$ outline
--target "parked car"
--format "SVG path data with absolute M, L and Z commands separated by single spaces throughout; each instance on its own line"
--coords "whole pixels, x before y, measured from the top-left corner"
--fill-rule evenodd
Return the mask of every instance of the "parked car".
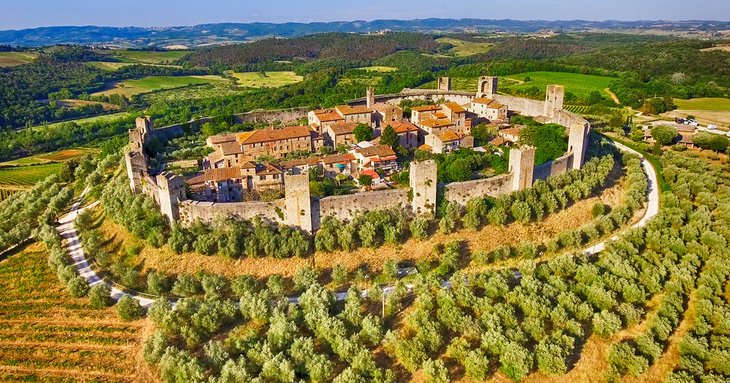
M 716 130 L 717 128 L 717 126 L 713 124 L 711 124 L 707 126 L 707 130 Z

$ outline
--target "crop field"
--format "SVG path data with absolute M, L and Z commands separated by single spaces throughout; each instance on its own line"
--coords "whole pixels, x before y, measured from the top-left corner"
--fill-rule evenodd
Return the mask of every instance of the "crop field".
M 294 72 L 288 71 L 275 71 L 266 73 L 256 72 L 229 72 L 229 74 L 237 79 L 237 83 L 239 86 L 251 88 L 263 88 L 265 87 L 274 88 L 301 82 L 304 78 L 298 75 Z
M 66 108 L 79 108 L 84 106 L 93 105 L 101 105 L 105 111 L 116 110 L 120 108 L 119 106 L 114 104 L 102 102 L 92 101 L 73 99 L 65 99 L 63 100 L 56 101 L 58 105 L 62 106 Z
M 11 67 L 26 64 L 32 62 L 36 58 L 35 54 L 23 52 L 0 52 L 0 67 Z
M 226 81 L 218 76 L 151 76 L 145 78 L 134 80 L 126 80 L 109 84 L 108 89 L 94 94 L 95 95 L 107 95 L 118 94 L 130 97 L 135 95 L 159 90 L 186 87 L 196 85 L 208 84 L 218 81 Z
M 157 64 L 168 64 L 180 59 L 191 52 L 188 51 L 139 51 L 117 50 L 109 54 L 109 57 L 113 58 L 115 61 L 124 63 Z
M 367 71 L 370 72 L 378 72 L 382 73 L 393 72 L 398 70 L 398 68 L 385 66 L 371 66 L 367 67 L 362 67 L 357 69 L 362 69 Z
M 0 188 L 8 187 L 15 188 L 30 187 L 50 175 L 59 172 L 62 165 L 61 163 L 51 162 L 52 163 L 23 166 L 0 168 Z
M 597 91 L 606 97 L 611 96 L 605 90 L 613 79 L 610 77 L 559 72 L 527 72 L 523 73 L 506 76 L 507 81 L 500 82 L 500 88 L 505 89 L 520 90 L 535 87 L 544 92 L 547 86 L 555 84 L 564 86 L 566 90 L 581 98 L 588 98 L 591 92 Z M 531 80 L 526 82 L 527 77 Z
M 51 123 L 52 124 L 39 125 L 28 129 L 35 129 L 56 128 L 65 123 L 72 122 L 80 125 L 92 123 L 97 122 L 106 122 L 126 118 L 134 114 L 130 112 L 119 112 L 115 113 L 101 115 L 92 117 L 81 118 L 67 121 Z
M 678 109 L 687 110 L 696 110 L 719 111 L 723 111 L 730 112 L 730 99 L 726 98 L 697 98 L 688 100 L 680 99 L 674 99 L 674 102 Z
M 92 62 L 88 62 L 87 65 L 100 69 L 108 71 L 115 71 L 123 67 L 127 66 L 134 65 L 134 63 L 120 62 L 111 62 L 96 61 Z
M 438 43 L 445 44 L 449 44 L 453 46 L 449 51 L 449 52 L 458 57 L 465 57 L 488 52 L 494 45 L 490 43 L 482 43 L 466 41 L 448 37 L 443 37 L 436 40 Z
M 0 382 L 135 382 L 137 354 L 142 333 L 143 322 L 120 322 L 113 308 L 102 310 L 91 309 L 87 298 L 79 299 L 71 298 L 47 264 L 47 255 L 40 244 L 33 244 L 0 263 L 0 287 L 4 293 L 0 296 Z

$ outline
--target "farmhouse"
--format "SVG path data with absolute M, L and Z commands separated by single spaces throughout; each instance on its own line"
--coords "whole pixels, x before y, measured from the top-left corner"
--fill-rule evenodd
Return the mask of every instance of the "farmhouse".
M 507 120 L 508 114 L 508 107 L 492 99 L 484 98 L 476 98 L 468 105 L 468 111 L 475 114 L 478 117 L 486 119 L 491 122 L 496 121 L 503 121 Z

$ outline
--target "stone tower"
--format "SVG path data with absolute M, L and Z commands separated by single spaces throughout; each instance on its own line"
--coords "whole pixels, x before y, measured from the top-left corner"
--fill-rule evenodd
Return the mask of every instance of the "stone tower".
M 375 92 L 373 87 L 368 87 L 366 90 L 366 107 L 368 108 L 372 108 L 375 103 Z
M 413 212 L 417 215 L 426 214 L 431 215 L 435 214 L 437 199 L 437 189 L 438 185 L 437 178 L 437 165 L 435 161 L 431 160 L 430 160 L 410 163 L 410 168 L 409 180 L 412 196 L 411 204 Z
M 439 77 L 438 80 L 438 90 L 441 91 L 450 91 L 451 89 L 451 81 L 450 77 Z
M 544 106 L 544 115 L 551 118 L 554 118 L 557 112 L 563 109 L 564 95 L 565 91 L 563 86 L 557 85 L 548 85 L 546 92 L 546 98 Z
M 478 89 L 476 97 L 479 98 L 486 98 L 491 99 L 497 94 L 498 88 L 498 77 L 488 76 L 481 76 L 478 81 Z
M 590 126 L 587 122 L 585 125 L 574 125 L 569 128 L 569 134 L 568 151 L 573 153 L 572 169 L 580 169 L 583 163 L 588 142 L 588 135 L 590 130 Z
M 535 147 L 525 146 L 520 148 L 511 148 L 509 155 L 509 171 L 512 175 L 512 191 L 522 190 L 532 186 L 534 169 Z
M 186 199 L 185 182 L 183 178 L 172 173 L 168 172 L 163 172 L 156 177 L 156 181 L 159 189 L 159 203 L 162 213 L 169 219 L 171 223 L 178 221 L 180 217 L 179 214 L 179 203 Z
M 127 174 L 130 182 L 130 188 L 136 195 L 142 191 L 142 183 L 141 181 L 146 171 L 146 164 L 143 153 L 136 151 L 130 151 L 125 153 L 125 162 L 127 170 Z
M 298 227 L 309 234 L 313 231 L 312 208 L 309 185 L 309 178 L 308 174 L 285 174 L 285 221 L 287 225 Z

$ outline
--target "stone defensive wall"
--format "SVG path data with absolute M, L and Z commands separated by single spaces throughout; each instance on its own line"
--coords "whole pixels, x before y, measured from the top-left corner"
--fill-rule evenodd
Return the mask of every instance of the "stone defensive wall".
M 460 205 L 465 206 L 470 199 L 487 196 L 494 197 L 510 193 L 512 186 L 512 174 L 509 173 L 489 178 L 462 182 L 456 182 L 442 185 L 445 199 L 448 201 L 457 203 Z
M 225 203 L 207 202 L 187 200 L 179 202 L 179 210 L 180 222 L 187 225 L 197 220 L 208 223 L 212 222 L 220 215 L 241 220 L 250 220 L 257 218 L 270 222 L 284 223 L 285 199 L 279 199 L 271 202 L 260 202 L 256 201 L 246 202 L 233 202 Z
M 185 182 L 182 177 L 164 172 L 156 176 L 150 175 L 142 145 L 150 138 L 166 140 L 183 135 L 194 125 L 217 120 L 213 117 L 198 118 L 187 123 L 154 129 L 150 119 L 138 119 L 136 128 L 130 131 L 130 150 L 125 155 L 130 186 L 135 193 L 147 194 L 157 202 L 161 210 L 171 221 L 189 224 L 197 220 L 212 222 L 219 216 L 249 220 L 255 218 L 300 228 L 307 232 L 316 231 L 327 216 L 347 221 L 367 211 L 400 208 L 411 211 L 415 215 L 435 213 L 438 190 L 442 191 L 444 199 L 464 206 L 472 198 L 495 197 L 530 187 L 534 181 L 563 173 L 570 169 L 579 169 L 583 164 L 590 125 L 585 119 L 562 109 L 564 90 L 558 86 L 549 86 L 545 101 L 533 100 L 496 93 L 496 78 L 482 77 L 479 81 L 480 93 L 447 90 L 407 89 L 398 94 L 376 96 L 376 101 L 397 104 L 404 100 L 428 99 L 436 102 L 443 99 L 465 105 L 476 97 L 492 98 L 508 106 L 510 111 L 533 117 L 544 116 L 548 121 L 568 127 L 568 150 L 564 156 L 534 167 L 535 149 L 530 147 L 513 148 L 510 153 L 508 173 L 490 178 L 438 185 L 437 180 L 437 166 L 433 160 L 410 163 L 410 187 L 319 198 L 310 195 L 308 174 L 285 175 L 285 198 L 269 202 L 244 202 L 216 203 L 189 200 L 185 194 Z M 290 123 L 307 116 L 308 108 L 282 110 L 260 110 L 229 116 L 234 123 L 251 122 L 273 122 Z M 365 98 L 349 101 L 350 105 L 366 104 Z

